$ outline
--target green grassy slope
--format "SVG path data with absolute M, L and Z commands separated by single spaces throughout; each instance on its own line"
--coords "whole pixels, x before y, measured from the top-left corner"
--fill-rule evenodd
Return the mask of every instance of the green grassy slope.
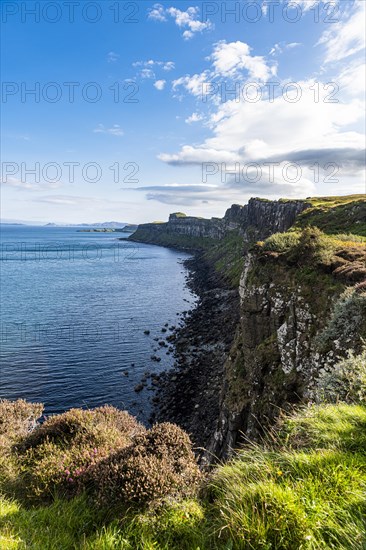
M 304 211 L 298 218 L 294 228 L 302 228 L 310 225 L 316 226 L 323 231 L 330 234 L 341 233 L 351 233 L 366 237 L 366 195 L 351 195 L 342 197 L 320 197 L 308 199 L 307 202 L 311 203 L 312 207 Z
M 70 500 L 55 499 L 49 506 L 26 507 L 3 496 L 0 503 L 0 549 L 31 548 L 36 550 L 71 549 L 153 549 L 176 550 L 259 549 L 303 550 L 328 549 L 360 549 L 366 546 L 366 408 L 362 406 L 338 404 L 309 407 L 283 420 L 278 429 L 269 435 L 265 444 L 248 448 L 225 465 L 219 466 L 205 482 L 200 495 L 195 498 L 179 500 L 170 499 L 149 509 L 131 510 L 120 517 L 112 517 L 108 509 L 97 510 L 91 501 L 83 495 Z

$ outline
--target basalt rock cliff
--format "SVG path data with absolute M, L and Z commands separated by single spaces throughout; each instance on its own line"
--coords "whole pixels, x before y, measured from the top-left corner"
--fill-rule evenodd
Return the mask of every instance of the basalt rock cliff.
M 158 222 L 139 225 L 137 230 L 129 239 L 156 244 L 178 246 L 195 249 L 200 247 L 205 248 L 214 241 L 221 240 L 231 231 L 238 231 L 246 240 L 263 239 L 274 233 L 286 231 L 292 226 L 298 214 L 311 206 L 307 201 L 295 200 L 288 200 L 272 201 L 256 198 L 251 198 L 246 206 L 234 204 L 228 209 L 223 218 L 213 218 L 209 219 L 187 216 L 183 213 L 174 213 L 170 215 L 168 222 L 164 223 Z
M 200 322 L 185 328 L 184 344 L 177 343 L 184 347 L 183 361 L 167 382 L 163 397 L 168 395 L 171 387 L 170 405 L 164 409 L 161 418 L 177 422 L 190 431 L 196 444 L 209 450 L 203 457 L 209 462 L 213 457 L 225 457 L 248 439 L 256 440 L 275 419 L 281 409 L 291 408 L 293 404 L 314 399 L 317 381 L 323 370 L 330 370 L 340 357 L 344 357 L 350 350 L 359 354 L 366 335 L 366 195 L 334 197 L 301 201 L 251 199 L 246 206 L 232 205 L 222 219 L 205 220 L 174 213 L 166 224 L 147 224 L 140 226 L 132 238 L 134 240 L 195 250 L 200 250 L 197 261 L 205 265 L 210 287 L 202 291 L 201 304 L 193 315 Z M 238 277 L 227 277 L 234 264 Z M 230 291 L 230 302 L 222 287 L 225 283 Z M 209 269 L 222 277 L 209 277 Z M 218 342 L 216 348 L 211 336 Z

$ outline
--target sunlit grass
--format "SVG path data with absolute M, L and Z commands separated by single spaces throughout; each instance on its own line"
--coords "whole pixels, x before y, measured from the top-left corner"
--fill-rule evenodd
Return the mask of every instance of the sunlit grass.
M 218 467 L 205 483 L 197 497 L 178 501 L 171 499 L 158 503 L 149 509 L 129 510 L 116 518 L 108 509 L 99 509 L 83 495 L 70 500 L 57 499 L 48 506 L 26 507 L 7 496 L 0 499 L 0 549 L 31 548 L 36 550 L 71 549 L 105 550 L 109 549 L 150 550 L 280 549 L 285 550 L 345 549 L 354 550 L 366 547 L 366 408 L 358 405 L 332 405 L 310 406 L 284 419 L 263 444 L 248 447 L 226 464 Z

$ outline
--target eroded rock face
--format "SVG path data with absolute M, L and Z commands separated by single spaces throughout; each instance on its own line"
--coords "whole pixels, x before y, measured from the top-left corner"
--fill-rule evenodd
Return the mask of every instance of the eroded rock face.
M 246 240 L 262 240 L 274 233 L 287 231 L 294 223 L 297 216 L 304 210 L 311 205 L 305 201 L 300 200 L 284 201 L 272 201 L 255 198 L 251 198 L 246 206 L 234 205 L 228 209 L 223 220 L 224 224 L 227 229 L 238 229 Z
M 165 228 L 166 232 L 182 235 L 201 238 L 208 238 L 220 240 L 225 235 L 225 227 L 220 218 L 214 218 L 208 219 L 171 214 Z
M 153 223 L 139 225 L 137 230 L 130 238 L 131 240 L 161 244 L 164 244 L 164 236 L 169 244 L 173 235 L 202 239 L 222 240 L 230 231 L 236 230 L 248 241 L 264 239 L 273 233 L 287 231 L 293 224 L 297 215 L 310 206 L 306 201 L 271 201 L 253 198 L 245 206 L 233 205 L 227 210 L 224 217 L 207 219 L 187 216 L 181 213 L 171 214 L 167 223 Z
M 345 329 L 339 333 L 338 338 L 329 340 L 329 345 L 319 352 L 319 337 L 324 337 L 334 316 L 334 304 L 341 299 L 342 288 L 336 290 L 328 276 L 320 273 L 317 285 L 299 284 L 293 269 L 274 258 L 261 259 L 255 253 L 246 257 L 239 288 L 240 298 L 240 319 L 234 343 L 224 368 L 224 380 L 221 394 L 220 417 L 206 459 L 213 455 L 224 459 L 246 440 L 258 440 L 263 433 L 263 429 L 273 423 L 280 410 L 284 410 L 301 401 L 311 399 L 316 380 L 322 370 L 331 368 L 340 357 L 344 357 L 350 347 L 357 350 L 364 329 L 357 328 L 360 339 L 350 338 Z

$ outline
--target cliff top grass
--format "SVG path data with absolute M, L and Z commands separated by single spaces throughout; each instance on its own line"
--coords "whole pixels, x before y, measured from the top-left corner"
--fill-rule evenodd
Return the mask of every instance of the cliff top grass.
M 307 199 L 311 206 L 299 215 L 293 228 L 302 228 L 308 226 L 315 226 L 328 234 L 349 233 L 366 237 L 366 195 L 351 195 L 342 197 L 320 197 Z
M 302 230 L 298 229 L 292 229 L 288 232 L 275 234 L 269 237 L 266 241 L 257 243 L 257 249 L 270 256 L 284 260 L 288 266 L 293 268 L 299 273 L 304 269 L 310 269 L 315 272 L 323 271 L 342 283 L 351 285 L 357 283 L 362 284 L 366 279 L 366 237 L 350 234 L 327 234 L 321 231 L 316 227 L 306 227 Z
M 353 202 L 366 202 L 366 194 L 353 194 L 355 195 L 335 196 L 313 197 L 306 198 L 306 201 L 312 204 L 313 207 L 319 206 L 331 208 L 338 206 L 347 204 Z
M 218 467 L 205 479 L 199 492 L 188 498 L 169 498 L 139 509 L 128 509 L 116 516 L 110 507 L 98 508 L 85 492 L 68 500 L 56 496 L 50 504 L 27 506 L 7 495 L 0 498 L 0 548 L 5 550 L 31 548 L 35 550 L 72 549 L 113 550 L 225 550 L 229 549 L 306 550 L 332 549 L 355 550 L 365 547 L 366 541 L 366 409 L 364 405 L 337 404 L 312 405 L 280 420 L 276 428 L 271 431 L 261 445 L 250 445 L 227 463 Z

